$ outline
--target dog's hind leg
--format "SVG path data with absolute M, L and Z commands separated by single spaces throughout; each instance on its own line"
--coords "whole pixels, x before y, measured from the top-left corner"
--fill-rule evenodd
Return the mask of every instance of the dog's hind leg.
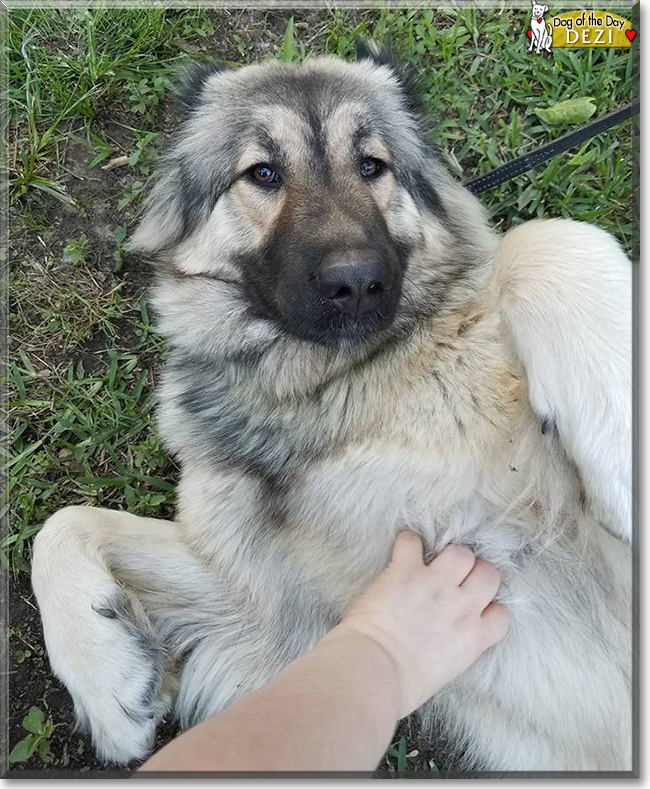
M 506 234 L 498 250 L 495 262 L 496 292 L 502 319 L 526 372 L 531 405 L 543 421 L 555 426 L 565 450 L 577 467 L 589 507 L 594 517 L 620 538 L 631 541 L 632 482 L 631 464 L 632 452 L 632 266 L 614 238 L 602 230 L 583 223 L 560 219 L 526 222 Z
M 32 580 L 42 617 L 46 647 L 53 672 L 63 681 L 72 695 L 79 722 L 90 730 L 99 755 L 106 760 L 121 763 L 145 757 L 153 744 L 156 724 L 171 704 L 171 693 L 164 688 L 168 657 L 150 612 L 142 602 L 148 596 L 170 607 L 178 593 L 171 580 L 190 578 L 197 569 L 174 523 L 88 507 L 69 507 L 58 512 L 47 521 L 34 543 Z
M 297 589 L 285 588 L 284 602 L 281 606 L 247 603 L 237 591 L 224 585 L 220 594 L 211 601 L 205 600 L 202 611 L 197 612 L 192 629 L 193 642 L 182 667 L 176 712 L 183 726 L 188 726 L 210 717 L 268 682 L 287 665 L 311 648 L 336 622 L 326 605 L 304 587 Z M 208 609 L 213 606 L 215 611 L 211 616 Z M 279 585 L 284 586 L 283 579 L 278 580 Z

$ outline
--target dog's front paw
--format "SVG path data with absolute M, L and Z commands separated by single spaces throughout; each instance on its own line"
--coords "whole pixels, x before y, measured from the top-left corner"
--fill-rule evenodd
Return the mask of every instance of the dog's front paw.
M 143 759 L 151 752 L 157 725 L 171 706 L 172 698 L 171 686 L 164 681 L 168 663 L 165 652 L 135 599 L 120 588 L 112 597 L 92 606 L 92 613 L 96 619 L 96 628 L 91 642 L 82 647 L 88 659 L 73 667 L 67 659 L 55 661 L 53 649 L 49 646 L 53 670 L 67 686 L 72 696 L 79 724 L 90 733 L 99 757 L 109 762 L 123 764 Z
M 53 671 L 64 683 L 72 696 L 79 725 L 91 734 L 98 756 L 108 762 L 124 764 L 145 758 L 152 749 L 157 724 L 171 705 L 172 695 L 165 683 L 166 656 L 148 622 L 138 608 L 138 603 L 124 590 L 117 587 L 112 595 L 94 603 L 88 602 L 88 621 L 85 627 L 76 629 L 73 642 L 65 622 L 44 619 L 48 651 Z
M 146 757 L 153 745 L 156 725 L 170 705 L 170 694 L 165 692 L 163 682 L 168 665 L 166 653 L 146 613 L 137 597 L 117 582 L 90 542 L 79 539 L 79 525 L 87 516 L 85 508 L 69 508 L 52 517 L 37 536 L 34 545 L 32 569 L 32 583 L 39 605 L 48 655 L 53 672 L 65 684 L 72 696 L 79 723 L 90 732 L 99 756 L 106 761 L 123 764 Z

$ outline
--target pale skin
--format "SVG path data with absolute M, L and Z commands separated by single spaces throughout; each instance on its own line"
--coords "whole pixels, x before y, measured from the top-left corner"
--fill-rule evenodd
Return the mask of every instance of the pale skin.
M 175 739 L 141 766 L 141 771 L 374 771 L 401 720 L 458 675 L 505 635 L 510 622 L 507 608 L 493 601 L 501 581 L 494 565 L 476 558 L 468 548 L 453 544 L 444 549 L 429 565 L 424 565 L 422 540 L 411 532 L 402 532 L 397 538 L 389 564 L 335 627 L 309 652 L 288 666 L 264 687 Z

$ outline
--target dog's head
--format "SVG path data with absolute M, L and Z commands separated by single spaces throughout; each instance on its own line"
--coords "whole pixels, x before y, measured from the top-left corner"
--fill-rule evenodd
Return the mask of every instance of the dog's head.
M 543 17 L 544 13 L 548 11 L 548 6 L 535 2 L 535 0 L 532 0 L 532 19 L 540 19 Z
M 147 201 L 147 212 L 133 239 L 132 248 L 156 255 L 175 278 L 198 277 L 235 284 L 250 316 L 300 340 L 341 349 L 380 340 L 441 302 L 448 284 L 468 265 L 462 244 L 470 244 L 482 220 L 471 196 L 454 183 L 423 138 L 416 111 L 399 70 L 383 57 L 365 50 L 356 64 L 333 58 L 320 58 L 298 64 L 269 63 L 237 69 L 195 68 L 181 96 L 184 112 L 162 176 Z M 198 318 L 219 325 L 216 301 L 214 315 Z

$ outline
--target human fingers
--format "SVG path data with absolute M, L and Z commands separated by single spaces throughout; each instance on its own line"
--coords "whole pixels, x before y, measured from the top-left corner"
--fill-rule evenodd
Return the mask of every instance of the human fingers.
M 413 532 L 405 530 L 399 533 L 394 544 L 390 562 L 392 565 L 405 566 L 423 566 L 424 562 L 423 558 L 424 554 L 423 544 L 421 538 Z
M 481 616 L 481 621 L 483 625 L 483 635 L 485 642 L 487 648 L 495 644 L 504 637 L 510 625 L 510 613 L 507 607 L 503 603 L 492 602 L 486 607 Z
M 472 597 L 483 610 L 494 598 L 499 588 L 501 580 L 499 572 L 495 565 L 481 559 L 477 559 L 471 571 L 463 581 L 461 587 L 467 595 Z
M 443 549 L 433 561 L 428 566 L 431 572 L 436 574 L 443 581 L 450 584 L 457 585 L 461 584 L 471 571 L 476 561 L 474 554 L 469 548 L 461 545 L 452 543 Z

